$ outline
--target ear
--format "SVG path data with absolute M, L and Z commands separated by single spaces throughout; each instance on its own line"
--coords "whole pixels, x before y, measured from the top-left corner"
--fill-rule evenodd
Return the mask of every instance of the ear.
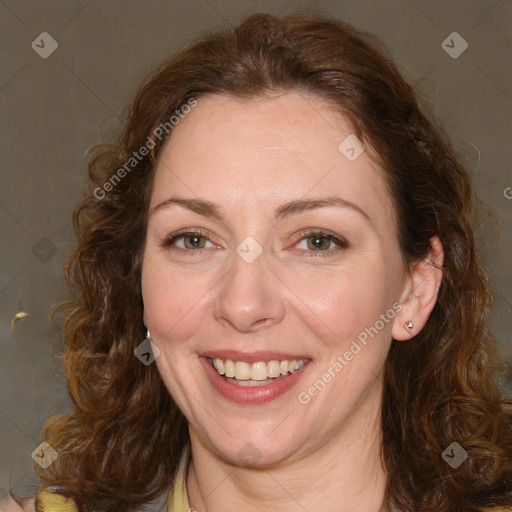
M 442 267 L 444 260 L 444 252 L 440 239 L 436 236 L 430 239 L 430 251 L 426 258 L 414 264 L 407 280 L 400 302 L 402 308 L 395 317 L 392 330 L 393 338 L 400 341 L 408 340 L 418 334 L 425 325 L 435 305 L 442 279 Z

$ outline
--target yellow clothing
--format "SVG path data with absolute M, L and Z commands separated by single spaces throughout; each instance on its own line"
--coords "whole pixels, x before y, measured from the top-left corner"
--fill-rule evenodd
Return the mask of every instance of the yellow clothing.
M 168 508 L 168 512 L 187 512 L 194 510 L 190 506 L 188 499 L 186 483 L 186 479 L 191 456 L 190 455 L 190 445 L 187 445 L 181 458 L 173 490 L 171 492 L 167 501 Z

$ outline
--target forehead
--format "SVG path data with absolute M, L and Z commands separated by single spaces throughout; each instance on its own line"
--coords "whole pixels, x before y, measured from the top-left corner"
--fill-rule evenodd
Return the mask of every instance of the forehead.
M 206 198 L 225 204 L 250 203 L 260 210 L 273 207 L 290 200 L 329 195 L 338 195 L 345 200 L 354 202 L 378 216 L 392 217 L 391 201 L 388 195 L 383 170 L 369 157 L 367 148 L 354 160 L 348 159 L 359 149 L 348 120 L 320 99 L 295 92 L 290 92 L 270 97 L 242 100 L 223 95 L 207 95 L 198 99 L 198 105 L 174 128 L 171 137 L 162 151 L 157 164 L 151 206 L 166 199 L 170 194 Z M 347 144 L 354 147 L 354 153 L 346 152 Z

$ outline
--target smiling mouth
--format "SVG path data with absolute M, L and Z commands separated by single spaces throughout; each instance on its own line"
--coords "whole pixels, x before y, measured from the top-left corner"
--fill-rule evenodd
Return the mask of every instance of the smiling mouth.
M 272 360 L 267 362 L 261 361 L 250 363 L 243 361 L 234 361 L 229 359 L 209 358 L 210 363 L 220 376 L 224 377 L 227 382 L 241 386 L 261 386 L 269 384 L 278 380 L 286 378 L 301 370 L 309 360 L 308 359 L 292 360 Z

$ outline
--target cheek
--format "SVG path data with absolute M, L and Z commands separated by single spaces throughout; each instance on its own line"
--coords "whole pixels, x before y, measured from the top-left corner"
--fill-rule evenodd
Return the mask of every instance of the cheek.
M 167 340 L 176 339 L 184 340 L 192 335 L 200 324 L 200 319 L 204 316 L 208 294 L 213 285 L 207 274 L 195 274 L 189 271 L 180 272 L 175 269 L 171 269 L 160 263 L 155 262 L 155 258 L 149 256 L 144 261 L 142 276 L 142 291 L 145 316 L 153 337 Z
M 363 269 L 356 265 L 336 270 L 331 273 L 313 276 L 309 279 L 296 279 L 291 286 L 302 304 L 302 316 L 307 315 L 308 319 L 307 323 L 318 333 L 323 340 L 337 350 L 357 337 L 364 329 L 374 325 L 380 314 L 385 313 L 393 301 L 386 292 L 385 279 L 386 274 L 381 267 L 368 265 L 368 259 Z M 387 325 L 384 331 L 391 330 Z

